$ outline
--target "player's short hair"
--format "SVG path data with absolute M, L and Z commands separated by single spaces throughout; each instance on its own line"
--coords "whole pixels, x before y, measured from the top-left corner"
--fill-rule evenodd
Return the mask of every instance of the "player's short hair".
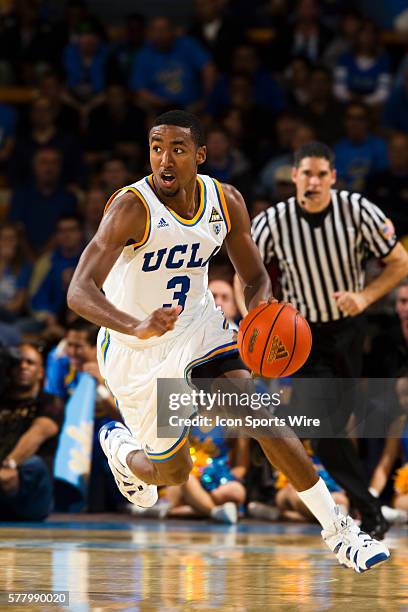
M 295 151 L 294 158 L 294 166 L 298 167 L 303 159 L 309 157 L 322 158 L 328 160 L 330 165 L 330 168 L 334 168 L 335 157 L 334 153 L 330 147 L 324 143 L 317 141 L 311 141 L 301 146 Z
M 80 318 L 74 321 L 68 325 L 67 332 L 72 331 L 82 332 L 86 332 L 87 341 L 91 346 L 95 346 L 97 341 L 98 331 L 99 333 L 99 327 L 90 322 L 84 319 Z
M 163 125 L 168 125 L 186 128 L 190 130 L 193 139 L 197 147 L 205 146 L 205 138 L 203 126 L 198 118 L 194 115 L 183 110 L 171 110 L 156 117 L 151 128 Z

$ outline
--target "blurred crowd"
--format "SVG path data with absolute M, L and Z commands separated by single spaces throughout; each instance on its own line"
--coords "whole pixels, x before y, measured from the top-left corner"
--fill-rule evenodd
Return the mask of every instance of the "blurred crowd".
M 54 16 L 48 4 L 39 0 L 17 0 L 4 3 L 0 28 L 0 343 L 7 346 L 21 345 L 24 357 L 14 369 L 13 402 L 26 398 L 27 386 L 44 395 L 26 423 L 26 430 L 44 409 L 60 431 L 64 405 L 76 387 L 78 373 L 84 372 L 97 381 L 95 431 L 104 419 L 119 418 L 113 401 L 104 388 L 96 363 L 94 327 L 81 321 L 66 306 L 66 291 L 79 257 L 98 227 L 106 201 L 114 191 L 149 174 L 147 132 L 155 115 L 172 108 L 183 108 L 198 114 L 206 127 L 208 156 L 200 172 L 236 186 L 244 196 L 251 217 L 275 203 L 294 194 L 291 172 L 293 150 L 315 138 L 331 145 L 335 152 L 339 187 L 362 192 L 390 217 L 403 244 L 408 246 L 408 37 L 368 20 L 351 2 L 319 2 L 315 0 L 252 0 L 249 14 L 245 1 L 197 0 L 193 19 L 183 29 L 163 14 L 149 19 L 136 13 L 124 16 L 121 25 L 110 26 L 90 11 L 85 0 L 67 0 L 63 16 Z M 163 491 L 157 514 L 178 516 L 199 515 L 233 523 L 245 510 L 256 517 L 306 519 L 307 513 L 281 475 L 270 472 L 254 444 L 244 441 L 228 443 L 216 432 L 195 431 L 192 452 L 196 465 L 187 485 Z M 394 390 L 400 409 L 397 417 L 403 439 L 408 392 L 408 343 L 408 283 L 401 283 L 395 294 L 381 301 L 368 314 L 365 373 L 369 377 L 399 377 Z M 381 444 L 375 458 L 367 457 L 367 476 L 387 504 L 408 511 L 408 473 L 401 471 L 395 492 L 391 475 L 408 460 L 398 445 Z M 85 503 L 82 507 L 92 511 L 119 509 L 123 503 L 95 442 Z M 212 266 L 210 287 L 228 319 L 236 325 L 240 318 L 232 286 L 232 267 L 222 252 Z M 7 456 L 25 432 L 17 426 L 0 447 L 0 460 Z M 52 426 L 28 458 L 48 443 L 45 463 L 50 467 L 55 448 L 49 448 L 49 439 L 57 434 Z M 10 411 L 0 408 L 0 429 L 6 433 Z M 348 500 L 333 481 L 330 489 L 346 507 Z M 70 509 L 63 488 L 56 500 L 62 510 Z M 280 283 L 273 263 L 270 270 L 276 288 Z M 0 468 L 0 488 L 10 475 Z M 6 491 L 18 490 L 18 482 L 7 482 Z M 39 344 L 49 354 L 45 364 Z M 33 516 L 47 516 L 47 509 Z

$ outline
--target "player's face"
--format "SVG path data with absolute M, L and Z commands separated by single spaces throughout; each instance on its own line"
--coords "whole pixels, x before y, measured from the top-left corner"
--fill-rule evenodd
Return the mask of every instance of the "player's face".
M 149 141 L 150 149 L 150 161 L 156 186 L 163 197 L 175 197 L 179 191 L 195 181 L 197 170 L 197 166 L 205 161 L 206 153 L 206 147 L 197 147 L 189 128 L 165 125 L 152 128 Z
M 292 169 L 292 179 L 296 186 L 296 194 L 299 202 L 305 201 L 305 208 L 312 210 L 327 205 L 330 200 L 330 190 L 336 180 L 336 171 L 330 167 L 330 163 L 326 158 L 307 157 L 301 160 L 299 167 Z M 310 192 L 310 196 L 305 200 L 304 195 L 306 191 Z

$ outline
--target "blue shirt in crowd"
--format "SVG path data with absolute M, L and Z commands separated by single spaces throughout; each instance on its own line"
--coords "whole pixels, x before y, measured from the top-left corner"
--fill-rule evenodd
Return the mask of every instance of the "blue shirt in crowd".
M 69 88 L 76 89 L 80 97 L 86 98 L 93 94 L 98 93 L 104 90 L 106 86 L 106 67 L 109 51 L 108 46 L 102 43 L 99 46 L 89 66 L 85 65 L 81 56 L 77 43 L 71 42 L 65 48 L 63 54 L 63 62 L 66 75 L 66 83 Z
M 378 88 L 379 79 L 381 75 L 390 73 L 390 64 L 388 56 L 384 53 L 379 56 L 376 61 L 375 60 L 369 68 L 361 68 L 352 52 L 346 52 L 339 57 L 338 66 L 345 70 L 345 84 L 351 92 L 361 95 L 368 95 L 374 92 Z
M 65 304 L 67 292 L 68 284 L 72 275 L 67 276 L 66 271 L 74 271 L 79 261 L 80 253 L 71 257 L 65 257 L 58 248 L 51 253 L 49 264 L 49 269 L 37 291 L 33 296 L 31 304 L 34 311 L 46 311 L 57 315 Z
M 52 349 L 48 355 L 45 372 L 45 379 L 44 390 L 59 397 L 65 402 L 77 386 L 79 381 L 79 374 L 70 364 L 69 358 L 61 352 L 60 346 L 58 345 Z
M 345 188 L 351 191 L 360 191 L 364 188 L 366 180 L 369 174 L 386 169 L 388 165 L 387 150 L 386 141 L 381 138 L 370 135 L 362 143 L 353 143 L 349 139 L 345 138 L 336 143 L 334 147 L 336 162 L 337 175 L 344 183 Z
M 27 289 L 29 284 L 32 267 L 28 262 L 23 263 L 18 272 L 14 272 L 10 266 L 6 266 L 0 277 L 0 306 L 6 306 L 8 302 L 14 299 L 19 289 Z
M 9 214 L 9 219 L 15 221 L 21 222 L 24 224 L 28 241 L 33 248 L 38 249 L 42 248 L 50 238 L 56 229 L 56 223 L 61 215 L 74 213 L 76 208 L 76 200 L 74 196 L 61 188 L 48 195 L 41 193 L 34 187 L 23 187 L 15 190 L 12 196 Z
M 277 82 L 272 76 L 265 72 L 260 71 L 253 76 L 252 85 L 252 92 L 253 100 L 256 105 L 269 110 L 274 114 L 278 114 L 283 109 L 285 101 L 283 91 Z M 217 80 L 212 91 L 209 96 L 206 110 L 210 115 L 215 116 L 232 105 L 231 90 L 231 78 L 225 75 L 221 75 Z
M 209 54 L 194 39 L 187 37 L 177 37 L 169 51 L 159 51 L 149 43 L 145 43 L 141 49 L 135 55 L 132 67 L 129 86 L 132 90 L 147 89 L 152 93 L 180 106 L 187 106 L 197 100 L 201 94 L 200 72 L 210 60 Z

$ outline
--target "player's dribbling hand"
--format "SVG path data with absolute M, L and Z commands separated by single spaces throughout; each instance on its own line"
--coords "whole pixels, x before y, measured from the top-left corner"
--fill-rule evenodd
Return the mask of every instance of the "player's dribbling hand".
M 161 336 L 171 329 L 173 329 L 177 319 L 182 310 L 181 305 L 176 307 L 168 308 L 160 308 L 154 311 L 145 319 L 138 324 L 135 331 L 136 336 L 141 339 L 147 339 L 154 336 Z
M 332 295 L 336 301 L 338 308 L 345 314 L 351 316 L 355 316 L 359 314 L 365 310 L 369 304 L 368 303 L 366 298 L 363 293 L 353 292 L 336 292 Z

